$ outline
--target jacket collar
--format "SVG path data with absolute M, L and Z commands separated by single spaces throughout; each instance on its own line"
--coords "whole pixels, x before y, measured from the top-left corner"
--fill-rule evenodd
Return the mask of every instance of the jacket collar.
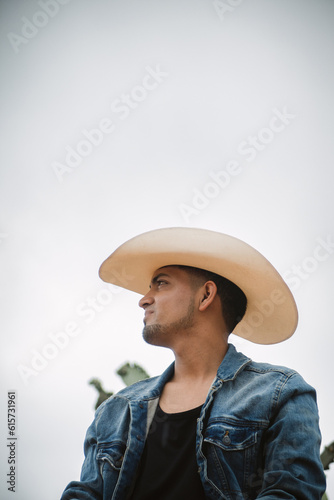
M 216 380 L 227 381 L 235 379 L 238 374 L 252 361 L 252 360 L 240 352 L 238 352 L 233 344 L 228 344 L 228 349 L 226 354 L 217 371 L 217 375 Z M 149 398 L 159 396 L 164 386 L 173 375 L 174 371 L 174 361 L 160 376 L 153 379 L 151 379 L 152 383 L 150 390 Z
M 228 344 L 228 349 L 226 354 L 218 369 L 217 374 L 217 378 L 223 381 L 227 381 L 235 379 L 238 374 L 245 368 L 245 366 L 251 362 L 251 359 L 241 353 L 237 351 L 233 344 Z
M 165 384 L 170 380 L 174 372 L 174 361 L 160 376 L 154 377 L 135 384 L 121 391 L 120 394 L 124 393 L 131 399 L 138 399 L 147 400 L 159 397 Z M 236 348 L 231 344 L 229 344 L 227 352 L 217 371 L 217 375 L 215 382 L 221 383 L 223 381 L 233 380 L 244 367 L 251 362 L 251 359 L 236 350 Z

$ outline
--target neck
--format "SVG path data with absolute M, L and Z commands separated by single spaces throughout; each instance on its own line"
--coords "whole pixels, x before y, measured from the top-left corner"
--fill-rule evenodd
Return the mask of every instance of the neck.
M 179 344 L 178 348 L 173 348 L 175 356 L 175 369 L 173 378 L 165 385 L 159 402 L 161 409 L 167 413 L 175 413 L 185 411 L 202 405 L 205 401 L 210 387 L 217 373 L 218 368 L 224 357 L 228 349 L 227 337 L 220 333 L 219 341 L 210 342 L 209 337 L 204 343 L 198 342 L 198 339 L 188 339 L 187 344 L 183 349 Z
M 173 349 L 175 357 L 175 366 L 174 381 L 186 383 L 191 380 L 199 383 L 208 379 L 213 380 L 222 361 L 227 351 L 228 347 L 227 338 L 221 334 L 220 335 L 219 343 L 216 338 L 211 344 L 209 338 L 202 342 L 189 342 L 189 338 L 186 346 Z

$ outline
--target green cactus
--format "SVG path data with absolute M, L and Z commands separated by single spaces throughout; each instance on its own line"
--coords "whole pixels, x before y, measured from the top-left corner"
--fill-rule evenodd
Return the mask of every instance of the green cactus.
M 149 377 L 146 371 L 139 365 L 135 364 L 126 363 L 119 368 L 116 372 L 122 379 L 127 386 L 144 379 Z M 98 393 L 98 398 L 96 403 L 95 408 L 96 409 L 107 399 L 114 393 L 110 392 L 107 392 L 103 389 L 101 381 L 96 378 L 94 378 L 89 381 L 89 384 L 94 386 Z

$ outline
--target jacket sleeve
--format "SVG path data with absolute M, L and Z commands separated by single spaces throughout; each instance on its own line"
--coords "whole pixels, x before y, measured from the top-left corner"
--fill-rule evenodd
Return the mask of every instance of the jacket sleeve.
M 113 497 L 116 488 L 118 484 L 121 473 L 136 465 L 134 458 L 139 457 L 138 446 L 131 454 L 130 447 L 131 438 L 129 440 L 131 417 L 131 413 L 127 398 L 118 395 L 114 395 L 99 406 L 95 414 L 95 419 L 87 431 L 84 443 L 85 459 L 81 470 L 80 481 L 72 481 L 64 490 L 61 500 L 100 500 Z M 126 484 L 133 479 L 130 473 L 124 480 Z M 129 456 L 129 466 L 125 464 L 125 456 Z M 120 491 L 118 498 L 122 498 Z M 141 441 L 139 446 L 144 447 Z
M 301 376 L 294 372 L 281 383 L 273 397 L 272 417 L 270 425 L 265 434 L 264 453 L 264 464 L 262 488 L 257 498 L 264 500 L 276 500 L 280 499 L 291 500 L 320 500 L 326 488 L 326 481 L 320 457 L 320 447 L 321 439 L 315 390 L 305 382 Z
M 98 463 L 96 458 L 97 450 L 96 427 L 96 420 L 96 418 L 88 429 L 85 438 L 84 447 L 85 459 L 82 468 L 80 479 L 80 481 L 73 481 L 68 484 L 61 497 L 61 500 L 70 500 L 74 499 L 79 500 L 102 500 L 103 496 L 103 489 L 102 478 L 98 467 Z

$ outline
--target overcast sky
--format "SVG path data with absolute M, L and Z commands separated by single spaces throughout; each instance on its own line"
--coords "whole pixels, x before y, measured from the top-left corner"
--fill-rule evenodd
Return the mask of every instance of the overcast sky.
M 330 0 L 168 0 L 95 0 L 1 0 L 1 14 L 1 205 L 0 222 L 2 347 L 1 352 L 1 499 L 14 498 L 3 481 L 9 471 L 7 440 L 7 392 L 15 389 L 17 410 L 16 481 L 18 500 L 55 500 L 70 480 L 78 479 L 83 458 L 83 437 L 93 418 L 97 392 L 87 383 L 93 376 L 101 379 L 106 389 L 115 392 L 124 386 L 115 371 L 127 361 L 140 363 L 152 376 L 161 373 L 173 359 L 170 351 L 145 345 L 141 338 L 142 318 L 138 295 L 100 282 L 97 272 L 100 264 L 117 246 L 137 234 L 160 227 L 180 226 L 212 229 L 241 238 L 263 253 L 285 278 L 295 296 L 300 316 L 298 330 L 290 340 L 274 346 L 260 346 L 231 336 L 236 348 L 254 359 L 294 367 L 317 389 L 323 447 L 334 440 L 332 383 L 334 378 L 332 308 L 334 294 L 333 153 L 333 33 L 334 3 Z M 334 499 L 334 465 L 327 475 L 329 499 Z

